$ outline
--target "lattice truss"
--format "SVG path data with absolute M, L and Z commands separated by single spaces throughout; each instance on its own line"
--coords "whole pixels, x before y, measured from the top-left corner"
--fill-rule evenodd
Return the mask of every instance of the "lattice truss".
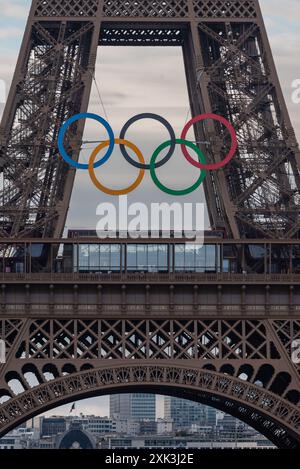
M 101 33 L 100 44 L 107 46 L 145 46 L 149 45 L 154 46 L 161 46 L 165 45 L 170 46 L 183 46 L 186 36 L 186 30 L 181 27 L 176 28 L 165 25 L 154 25 L 148 26 L 144 24 L 142 25 L 134 25 L 134 28 L 131 23 L 124 23 L 121 28 L 118 24 L 107 24 L 102 29 Z
M 218 372 L 228 374 L 260 385 L 275 392 L 286 395 L 291 402 L 296 403 L 300 400 L 300 392 L 290 389 L 292 378 L 287 372 L 285 376 L 276 369 L 276 363 L 284 359 L 280 347 L 267 331 L 265 323 L 257 320 L 108 320 L 56 320 L 28 321 L 26 328 L 16 344 L 13 352 L 21 367 L 23 362 L 35 367 L 42 363 L 42 368 L 39 372 L 38 381 L 41 381 L 41 375 L 52 369 L 56 369 L 53 378 L 59 376 L 67 370 L 77 372 L 95 365 L 99 360 L 176 360 L 200 360 L 203 366 Z M 15 337 L 17 324 L 12 321 L 6 321 L 7 338 Z M 287 334 L 287 325 L 276 324 L 281 343 L 288 349 L 289 345 L 281 340 L 282 329 Z M 25 377 L 19 376 L 22 386 L 27 389 Z M 299 325 L 293 322 L 292 326 L 296 331 Z M 289 335 L 289 341 L 293 340 L 293 336 Z M 284 386 L 280 387 L 280 382 L 284 382 Z
M 193 0 L 193 4 L 195 13 L 197 17 L 204 18 L 254 18 L 257 16 L 256 11 L 256 2 L 252 0 L 240 0 L 236 1 L 220 0 Z
M 99 0 L 38 0 L 36 5 L 35 16 L 39 16 L 54 17 L 52 16 L 65 17 L 71 16 L 78 17 L 91 17 L 96 16 L 97 10 L 98 10 Z
M 0 156 L 0 171 L 3 170 L 3 176 L 0 180 L 0 196 L 1 200 L 0 215 L 1 236 L 26 235 L 52 236 L 62 201 L 65 194 L 65 188 L 68 175 L 68 168 L 59 157 L 57 147 L 57 137 L 60 126 L 69 116 L 79 112 L 85 84 L 84 80 L 88 73 L 90 43 L 93 26 L 90 22 L 84 24 L 78 23 L 52 23 L 48 28 L 40 23 L 35 23 L 31 35 L 31 46 L 25 55 L 26 59 L 22 69 L 24 74 L 17 86 L 14 103 L 10 112 L 10 119 L 6 121 L 2 133 Z
M 187 0 L 171 0 L 161 1 L 147 0 L 135 1 L 109 0 L 105 0 L 104 3 L 103 15 L 109 17 L 141 17 L 145 18 L 152 17 L 170 18 L 177 17 L 181 18 L 187 16 L 188 12 Z
M 281 446 L 289 447 L 295 444 L 292 434 L 300 431 L 299 391 L 290 362 L 287 358 L 291 341 L 299 336 L 299 321 L 221 320 L 151 320 L 139 319 L 129 320 L 89 319 L 15 320 L 3 319 L 0 324 L 0 337 L 5 339 L 8 348 L 6 364 L 0 367 L 0 434 L 4 433 L 37 412 L 64 402 L 85 397 L 90 393 L 107 393 L 112 386 L 150 384 L 162 390 L 164 385 L 180 386 L 208 403 L 243 419 Z
M 42 320 L 31 322 L 29 338 L 23 341 L 18 351 L 18 356 L 24 358 L 51 359 L 121 359 L 125 358 L 142 359 L 216 359 L 231 360 L 242 359 L 279 359 L 280 355 L 272 341 L 267 340 L 266 329 L 263 323 L 259 321 L 201 321 L 191 320 L 187 321 L 163 320 L 120 320 L 114 321 L 106 320 L 76 321 L 72 320 Z
M 59 16 L 63 17 L 82 16 L 87 17 L 96 15 L 98 7 L 101 7 L 103 3 L 103 17 L 138 17 L 145 18 L 152 17 L 171 18 L 176 17 L 180 18 L 188 16 L 189 12 L 188 4 L 188 0 L 166 0 L 162 1 L 154 0 L 105 0 L 101 3 L 100 0 L 65 0 L 62 2 L 58 0 L 38 0 L 36 3 L 35 16 L 47 16 L 52 17 Z M 194 13 L 196 17 L 207 18 L 216 18 L 241 17 L 252 18 L 256 17 L 256 2 L 253 0 L 193 0 Z
M 288 121 L 285 105 L 279 97 L 280 90 L 276 89 L 276 74 L 269 61 L 271 57 L 266 50 L 259 26 L 255 23 L 203 23 L 198 24 L 204 63 L 204 74 L 207 78 L 210 99 L 213 112 L 228 117 L 236 129 L 239 146 L 239 155 L 225 170 L 227 184 L 235 212 L 235 217 L 241 234 L 250 237 L 293 237 L 300 229 L 299 211 L 300 198 L 299 193 L 300 186 L 299 173 L 299 148 L 292 128 Z M 218 194 L 220 219 L 227 210 L 222 203 L 222 188 L 217 179 L 216 174 L 212 174 Z M 215 129 L 222 134 L 222 129 Z M 218 143 L 214 142 L 216 151 Z
M 17 338 L 18 338 L 23 322 L 22 320 L 12 319 L 0 319 L 0 339 L 4 341 L 5 343 L 6 354 L 8 354 L 13 346 L 14 346 Z
M 300 320 L 279 320 L 273 322 L 274 326 L 273 326 L 280 341 L 283 346 L 287 352 L 289 357 L 292 357 L 293 352 L 295 348 L 299 348 L 300 342 Z M 300 363 L 296 363 L 295 365 L 298 371 L 299 376 L 300 374 Z

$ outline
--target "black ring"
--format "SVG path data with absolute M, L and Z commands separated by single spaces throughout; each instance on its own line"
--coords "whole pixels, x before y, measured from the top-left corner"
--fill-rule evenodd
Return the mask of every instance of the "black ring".
M 169 159 L 173 156 L 176 146 L 176 137 L 174 131 L 172 127 L 168 121 L 162 117 L 156 114 L 148 113 L 143 113 L 135 116 L 128 120 L 122 129 L 120 133 L 120 139 L 125 141 L 125 136 L 128 129 L 132 124 L 139 120 L 144 119 L 152 119 L 156 120 L 164 125 L 167 129 L 170 135 L 170 139 L 171 143 L 170 148 L 166 156 L 162 160 L 155 164 L 155 168 L 159 168 L 169 161 Z M 150 170 L 150 164 L 143 164 L 135 161 L 131 158 L 126 149 L 124 145 L 120 145 L 120 149 L 122 154 L 128 163 L 135 167 L 139 169 Z

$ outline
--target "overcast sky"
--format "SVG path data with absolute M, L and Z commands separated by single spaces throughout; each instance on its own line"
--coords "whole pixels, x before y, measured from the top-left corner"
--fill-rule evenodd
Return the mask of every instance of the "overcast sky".
M 189 109 L 181 50 L 176 48 L 116 48 L 106 47 L 99 50 L 97 61 L 96 78 L 110 123 L 117 135 L 125 122 L 133 115 L 142 112 L 154 112 L 162 115 L 170 121 L 179 137 Z M 298 139 L 300 141 L 300 120 L 299 105 L 293 104 L 291 98 L 292 91 L 291 84 L 293 80 L 300 77 L 299 55 L 300 37 L 300 11 L 299 0 L 261 0 L 261 5 L 282 87 Z M 0 79 L 4 81 L 8 89 L 11 81 L 30 4 L 30 0 L 0 0 Z M 67 223 L 68 227 L 95 227 L 96 220 L 95 215 L 97 203 L 109 200 L 93 187 L 86 172 L 78 172 L 69 215 Z M 166 131 L 157 124 L 150 121 L 146 121 L 136 126 L 128 134 L 128 138 L 136 144 L 147 154 L 168 138 Z M 135 176 L 134 169 L 125 163 L 117 149 L 108 165 L 101 170 L 101 181 L 112 187 L 119 188 L 130 184 Z M 164 183 L 179 188 L 191 185 L 198 176 L 192 169 L 187 166 L 177 151 L 173 161 L 159 171 L 159 175 Z M 153 201 L 170 200 L 154 187 L 148 175 L 139 189 L 135 193 L 132 200 Z M 78 402 L 78 411 L 107 414 L 107 397 Z M 103 110 L 94 85 L 88 110 L 103 115 Z M 92 140 L 104 137 L 104 133 L 99 137 L 97 125 L 86 125 L 85 140 Z M 202 200 L 201 190 L 186 200 Z M 89 153 L 83 152 L 81 159 L 86 162 Z M 159 399 L 159 414 L 161 415 L 161 399 Z M 0 105 L 1 113 L 4 105 Z

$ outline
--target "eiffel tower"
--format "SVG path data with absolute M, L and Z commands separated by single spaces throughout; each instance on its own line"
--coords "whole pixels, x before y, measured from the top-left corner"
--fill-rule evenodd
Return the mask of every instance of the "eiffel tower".
M 0 336 L 6 345 L 6 363 L 0 364 L 0 436 L 34 416 L 68 402 L 102 394 L 144 391 L 178 396 L 211 405 L 241 419 L 282 448 L 300 448 L 300 365 L 292 358 L 295 342 L 300 339 L 300 286 L 299 149 L 278 79 L 259 4 L 257 0 L 76 0 L 33 0 L 0 131 L 0 276 Z M 227 118 L 235 128 L 239 145 L 238 156 L 222 171 L 209 172 L 205 182 L 205 194 L 212 229 L 226 232 L 224 239 L 212 236 L 205 240 L 204 249 L 214 253 L 214 264 L 194 271 L 180 271 L 168 262 L 164 271 L 146 272 L 133 271 L 126 262 L 130 240 L 119 240 L 105 247 L 119 253 L 119 267 L 102 272 L 82 271 L 74 262 L 86 246 L 99 248 L 100 241 L 92 237 L 62 239 L 76 171 L 68 166 L 60 156 L 57 144 L 58 132 L 64 122 L 73 115 L 87 111 L 94 74 L 98 47 L 119 46 L 182 46 L 192 114 L 215 113 Z M 209 162 L 215 162 L 224 140 L 223 129 L 216 123 L 209 126 L 195 125 L 196 141 L 208 140 L 212 143 L 205 153 Z M 79 120 L 68 132 L 65 143 L 74 161 L 78 162 L 85 123 Z M 175 257 L 179 248 L 174 239 L 164 240 L 169 259 Z M 148 250 L 153 240 L 144 243 Z

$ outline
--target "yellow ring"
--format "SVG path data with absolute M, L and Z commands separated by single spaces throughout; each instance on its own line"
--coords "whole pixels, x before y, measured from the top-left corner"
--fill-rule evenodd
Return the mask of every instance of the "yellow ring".
M 143 169 L 140 170 L 139 175 L 135 182 L 127 188 L 119 190 L 110 189 L 103 185 L 99 182 L 96 176 L 94 167 L 94 163 L 100 151 L 105 148 L 109 146 L 110 141 L 105 141 L 96 147 L 92 153 L 89 162 L 89 173 L 92 181 L 97 188 L 103 192 L 109 195 L 116 196 L 124 195 L 128 194 L 136 189 L 141 183 L 143 179 L 145 174 L 145 170 Z M 141 152 L 134 144 L 129 141 L 120 139 L 115 139 L 115 143 L 119 145 L 123 145 L 128 147 L 135 152 L 141 164 L 144 164 L 145 162 L 144 158 Z

